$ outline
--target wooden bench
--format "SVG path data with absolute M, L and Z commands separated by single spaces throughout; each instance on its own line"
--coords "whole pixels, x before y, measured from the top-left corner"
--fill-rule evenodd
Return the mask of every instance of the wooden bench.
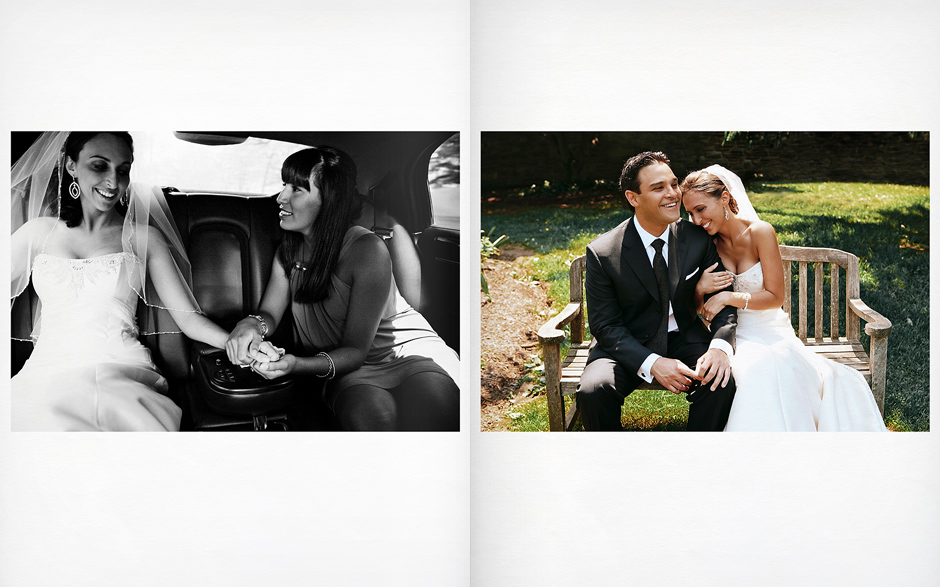
M 855 255 L 837 249 L 780 246 L 784 265 L 784 281 L 785 299 L 783 307 L 792 318 L 792 265 L 796 263 L 799 279 L 797 334 L 807 347 L 822 356 L 858 369 L 870 386 L 883 416 L 887 350 L 887 338 L 891 330 L 891 322 L 865 304 L 859 297 L 859 264 Z M 540 328 L 538 333 L 545 373 L 550 429 L 554 431 L 571 430 L 578 414 L 576 402 L 565 413 L 564 397 L 575 393 L 588 356 L 589 342 L 584 340 L 585 311 L 583 285 L 585 258 L 581 256 L 572 261 L 570 269 L 570 301 L 564 309 Z M 809 309 L 808 274 L 810 263 L 813 267 L 814 278 L 812 318 L 814 323 L 813 336 L 808 338 Z M 824 336 L 824 310 L 826 264 L 829 268 L 829 337 Z M 866 353 L 859 339 L 860 326 L 859 319 L 866 321 L 865 331 L 871 338 L 870 344 L 871 356 Z M 567 325 L 570 332 L 570 346 L 565 360 L 561 361 L 560 348 L 567 334 L 561 329 Z M 655 381 L 637 389 L 662 389 Z M 840 330 L 840 304 L 846 328 Z M 844 288 L 840 288 L 841 275 L 845 275 Z

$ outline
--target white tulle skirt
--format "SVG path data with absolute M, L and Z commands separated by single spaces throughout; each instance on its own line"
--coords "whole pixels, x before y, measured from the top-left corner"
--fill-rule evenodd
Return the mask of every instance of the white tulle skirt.
M 739 310 L 735 354 L 731 362 L 737 389 L 726 429 L 730 431 L 886 431 L 883 420 L 871 391 L 863 376 L 854 369 L 820 357 L 806 348 L 794 333 L 788 317 L 781 309 L 759 311 Z
M 149 350 L 138 340 L 134 316 L 137 299 L 120 272 L 127 258 L 123 252 L 89 259 L 68 259 L 39 255 L 31 277 L 43 304 L 42 323 L 38 340 L 29 359 L 11 382 L 11 418 L 13 431 L 174 431 L 180 428 L 181 409 L 166 395 L 168 384 L 153 364 Z

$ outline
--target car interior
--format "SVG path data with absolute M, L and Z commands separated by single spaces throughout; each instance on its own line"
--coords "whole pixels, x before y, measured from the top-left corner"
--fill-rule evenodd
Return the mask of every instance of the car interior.
M 392 257 L 393 273 L 405 298 L 424 315 L 443 340 L 459 354 L 459 224 L 437 222 L 429 186 L 429 161 L 445 141 L 460 141 L 454 132 L 176 132 L 177 140 L 206 145 L 232 145 L 252 137 L 311 146 L 328 145 L 346 151 L 357 163 L 360 193 L 369 199 L 359 222 L 384 238 Z M 193 290 L 201 309 L 211 319 L 229 331 L 241 319 L 258 310 L 280 237 L 276 193 L 238 194 L 207 190 L 188 190 L 185 186 L 163 185 L 164 192 L 192 264 Z M 141 336 L 141 341 L 150 348 L 153 360 L 170 383 L 170 396 L 183 410 L 182 430 L 331 430 L 337 427 L 320 401 L 320 382 L 290 378 L 268 381 L 246 369 L 233 368 L 222 351 L 191 342 L 182 333 L 156 336 Z M 14 324 L 29 323 L 38 303 L 31 287 L 10 307 Z M 289 311 L 269 339 L 278 346 L 291 350 L 295 344 Z M 16 161 L 40 133 L 12 132 L 12 160 Z M 16 374 L 30 354 L 32 343 L 12 341 L 12 374 Z M 176 330 L 171 317 L 166 313 L 158 318 L 158 331 Z

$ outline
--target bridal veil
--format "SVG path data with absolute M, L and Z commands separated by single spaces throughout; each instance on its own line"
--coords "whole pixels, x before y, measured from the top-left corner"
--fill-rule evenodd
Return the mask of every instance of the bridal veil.
M 737 175 L 720 165 L 716 164 L 708 167 L 702 170 L 719 178 L 726 187 L 738 206 L 738 211 L 735 215 L 739 218 L 753 221 L 759 219 L 758 215 L 750 201 L 742 181 Z
M 135 173 L 132 165 L 121 237 L 121 248 L 135 261 L 126 263 L 125 273 L 129 286 L 138 296 L 138 326 L 140 335 L 180 333 L 175 321 L 169 318 L 181 312 L 200 312 L 192 290 L 191 269 L 180 234 L 174 221 L 162 190 L 157 187 L 132 181 Z M 64 146 L 69 132 L 43 132 L 11 169 L 11 232 L 15 234 L 27 223 L 41 218 L 58 219 L 65 160 Z M 46 241 L 54 230 L 69 230 L 63 223 L 51 220 L 43 224 L 40 230 L 24 230 L 11 249 L 11 305 L 28 288 L 34 260 L 44 249 Z M 19 340 L 35 340 L 39 334 L 38 330 L 40 310 L 37 306 L 30 320 L 12 324 L 12 338 Z M 163 287 L 161 291 L 173 291 L 173 299 L 166 303 L 159 296 L 148 269 L 154 259 L 160 259 L 160 281 L 178 281 L 179 287 Z

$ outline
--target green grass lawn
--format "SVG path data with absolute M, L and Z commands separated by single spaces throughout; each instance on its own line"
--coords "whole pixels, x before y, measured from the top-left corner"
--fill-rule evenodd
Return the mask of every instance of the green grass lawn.
M 761 218 L 774 225 L 781 244 L 843 249 L 860 257 L 861 299 L 893 322 L 889 343 L 885 411 L 887 424 L 895 430 L 929 430 L 929 188 L 875 183 L 822 183 L 754 183 L 748 193 Z M 485 205 L 481 221 L 485 230 L 508 235 L 509 241 L 532 248 L 537 254 L 527 262 L 532 278 L 552 283 L 548 294 L 556 301 L 555 308 L 560 311 L 568 297 L 568 266 L 573 258 L 584 254 L 585 246 L 597 236 L 630 217 L 628 210 L 605 203 L 597 207 L 565 208 L 554 206 L 536 206 L 511 213 L 489 213 Z M 632 393 L 623 411 L 623 422 L 630 430 L 673 429 L 674 419 L 688 417 L 685 402 L 667 392 L 645 392 L 642 398 Z M 543 397 L 521 409 L 511 423 L 512 430 L 547 430 L 547 409 Z M 681 400 L 678 407 L 665 400 Z M 651 423 L 658 418 L 664 419 L 661 425 Z M 685 428 L 683 419 L 677 429 Z
M 621 421 L 625 429 L 636 431 L 685 431 L 687 425 L 689 406 L 684 395 L 677 395 L 664 390 L 638 390 L 631 393 L 622 410 Z M 514 431 L 548 431 L 549 427 L 547 406 L 543 396 L 510 412 L 509 430 Z M 566 399 L 566 410 L 570 405 L 573 395 Z M 575 426 L 575 430 L 582 430 L 579 419 Z

